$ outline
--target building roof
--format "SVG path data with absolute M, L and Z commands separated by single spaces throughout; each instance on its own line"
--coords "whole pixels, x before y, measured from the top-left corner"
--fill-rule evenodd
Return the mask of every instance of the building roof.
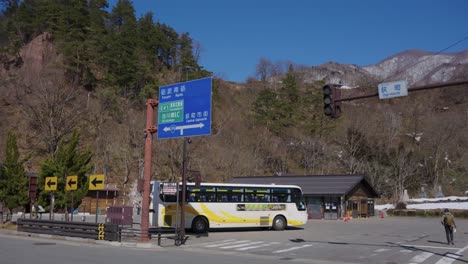
M 367 181 L 363 175 L 288 175 L 286 176 L 254 176 L 234 177 L 229 181 L 232 183 L 268 184 L 286 184 L 297 185 L 301 187 L 304 194 L 309 195 L 346 195 L 356 187 L 360 183 L 369 191 L 369 197 L 376 198 L 380 196 L 378 194 L 375 190 Z

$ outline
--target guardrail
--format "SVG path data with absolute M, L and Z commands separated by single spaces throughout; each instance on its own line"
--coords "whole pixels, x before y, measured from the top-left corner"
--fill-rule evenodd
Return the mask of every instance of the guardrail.
M 52 220 L 23 219 L 22 219 L 17 219 L 17 230 L 24 232 L 45 234 L 54 235 L 76 237 L 87 238 L 99 240 L 117 241 L 121 241 L 121 229 L 118 225 L 112 224 L 87 223 L 81 222 L 52 221 Z

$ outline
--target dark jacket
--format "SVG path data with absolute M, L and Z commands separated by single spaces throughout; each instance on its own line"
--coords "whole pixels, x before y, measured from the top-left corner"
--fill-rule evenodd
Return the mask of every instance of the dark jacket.
M 441 224 L 445 226 L 451 227 L 452 228 L 456 228 L 455 220 L 453 215 L 449 212 L 444 212 L 443 216 L 442 217 Z

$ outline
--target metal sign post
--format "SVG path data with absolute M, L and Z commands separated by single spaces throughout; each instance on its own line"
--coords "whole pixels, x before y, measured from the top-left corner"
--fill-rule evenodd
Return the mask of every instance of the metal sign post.
M 159 94 L 158 117 L 158 139 L 181 138 L 194 136 L 211 135 L 211 122 L 212 116 L 211 112 L 212 104 L 212 78 L 210 77 L 160 87 Z M 180 229 L 178 238 L 176 240 L 176 244 L 183 244 L 185 241 L 185 212 L 186 190 L 187 152 L 187 143 L 190 143 L 190 139 L 184 139 L 183 146 L 182 179 L 182 195 L 180 203 L 181 209 Z
M 71 196 L 71 202 L 70 213 L 71 211 L 70 221 L 73 221 L 74 202 L 74 191 L 77 190 L 77 175 L 72 175 L 74 176 L 67 176 L 66 178 L 66 182 L 65 187 L 66 191 L 72 191 Z
M 99 190 L 103 190 L 104 188 L 104 174 L 97 174 L 93 175 L 90 175 L 89 178 L 89 190 L 95 190 L 96 192 L 96 216 L 95 221 L 97 224 L 98 220 L 98 209 L 99 203 L 98 205 L 99 197 Z

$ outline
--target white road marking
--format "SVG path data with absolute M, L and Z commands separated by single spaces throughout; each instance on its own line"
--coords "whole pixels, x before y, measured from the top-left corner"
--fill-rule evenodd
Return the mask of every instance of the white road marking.
M 256 244 L 263 243 L 263 241 L 257 241 L 255 242 L 245 243 L 241 244 L 233 245 L 221 247 L 219 248 L 223 249 L 236 248 L 241 247 L 248 246 Z
M 250 242 L 250 240 L 241 240 L 239 241 L 234 241 L 225 243 L 210 245 L 204 247 L 210 248 L 213 247 L 219 247 L 227 245 L 232 245 L 234 243 L 241 243 Z
M 373 252 L 383 252 L 388 251 L 391 249 L 382 248 L 380 249 L 378 249 Z
M 236 239 L 229 239 L 225 240 L 219 241 L 212 242 L 214 241 L 202 243 L 196 245 L 199 246 L 210 245 L 214 243 L 220 243 L 229 242 L 236 241 Z
M 405 249 L 403 250 L 398 251 L 401 253 L 409 253 L 414 252 L 412 250 L 408 250 Z
M 467 246 L 463 248 L 458 250 L 458 251 L 453 254 L 448 253 L 447 255 L 451 255 L 454 257 L 447 258 L 449 257 L 444 257 L 437 262 L 435 263 L 438 264 L 450 264 L 456 260 L 462 255 L 463 251 L 467 250 L 468 248 L 468 246 Z M 454 255 L 455 254 L 457 255 Z
M 278 244 L 282 244 L 278 242 L 270 242 L 272 243 L 267 243 L 265 244 L 252 246 L 241 248 L 235 249 L 241 251 L 252 249 L 263 247 L 267 247 L 268 246 Z
M 445 249 L 460 250 L 460 248 L 443 247 L 437 246 L 432 246 L 416 245 L 399 244 L 398 244 L 399 246 L 406 247 L 422 248 L 426 248 L 441 249 Z
M 426 252 L 424 252 L 420 254 L 413 257 L 410 261 L 412 263 L 421 263 L 425 261 L 427 259 L 434 255 L 434 253 Z
M 313 244 L 307 244 L 302 246 L 296 247 L 294 247 L 286 249 L 275 251 L 271 252 L 274 253 L 280 253 L 296 250 L 308 247 L 313 246 Z

